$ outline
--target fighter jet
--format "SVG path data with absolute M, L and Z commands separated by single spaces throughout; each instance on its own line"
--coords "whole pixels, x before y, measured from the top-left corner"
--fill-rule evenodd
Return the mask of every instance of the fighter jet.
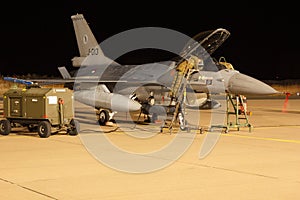
M 173 101 L 170 93 L 174 88 L 174 80 L 180 72 L 179 66 L 186 61 L 196 59 L 196 63 L 191 71 L 188 79 L 187 92 L 185 104 L 192 107 L 207 108 L 216 108 L 220 106 L 218 102 L 210 98 L 210 94 L 225 93 L 244 95 L 254 94 L 259 95 L 267 95 L 277 93 L 272 87 L 254 78 L 241 73 L 231 67 L 227 67 L 229 63 L 216 61 L 211 56 L 218 47 L 228 38 L 230 34 L 228 30 L 222 28 L 201 32 L 187 42 L 178 56 L 173 59 L 163 62 L 148 63 L 140 65 L 122 65 L 107 57 L 98 43 L 82 13 L 71 16 L 73 23 L 80 56 L 72 59 L 73 67 L 80 67 L 77 73 L 75 85 L 83 85 L 87 82 L 93 82 L 93 78 L 97 84 L 93 88 L 80 86 L 80 91 L 76 97 L 77 100 L 94 106 L 100 110 L 100 125 L 104 124 L 108 121 L 114 110 L 131 111 L 141 109 L 144 113 L 149 114 L 149 108 L 154 104 L 169 100 L 168 102 Z M 67 78 L 71 77 L 64 68 L 61 68 L 62 75 Z M 107 98 L 107 101 L 103 100 L 108 94 L 117 96 L 114 98 Z M 195 98 L 195 94 L 202 94 L 202 98 Z M 94 88 L 98 88 L 96 92 Z M 91 95 L 94 99 L 90 99 Z M 128 98 L 126 102 L 124 98 Z

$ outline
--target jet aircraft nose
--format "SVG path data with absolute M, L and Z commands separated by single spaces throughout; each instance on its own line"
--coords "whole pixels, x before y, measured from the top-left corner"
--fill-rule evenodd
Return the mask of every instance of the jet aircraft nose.
M 141 106 L 141 104 L 129 98 L 122 95 L 117 94 L 113 94 L 111 101 L 111 106 L 113 110 L 117 110 L 126 112 L 131 111 L 136 111 L 140 110 Z
M 136 111 L 140 110 L 141 106 L 141 104 L 137 102 L 130 99 L 131 100 L 127 100 L 129 101 L 128 105 L 129 109 L 129 111 Z
M 229 79 L 228 84 L 228 90 L 230 93 L 244 95 L 269 95 L 279 93 L 279 92 L 275 90 L 275 89 L 263 82 L 254 78 L 241 73 L 236 73 Z

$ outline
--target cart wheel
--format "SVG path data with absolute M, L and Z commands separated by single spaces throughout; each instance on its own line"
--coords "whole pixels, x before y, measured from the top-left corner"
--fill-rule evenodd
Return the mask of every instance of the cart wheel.
M 98 120 L 100 125 L 105 125 L 109 118 L 109 114 L 107 110 L 102 110 L 99 114 L 99 120 Z
M 51 134 L 51 124 L 47 121 L 41 121 L 38 125 L 38 133 L 41 138 L 46 138 L 50 136 Z
M 69 131 L 68 132 L 69 135 L 73 136 L 78 135 L 78 133 L 80 130 L 80 125 L 78 121 L 74 119 L 73 118 L 70 122 L 71 127 Z
M 0 123 L 0 134 L 3 135 L 7 135 L 9 134 L 11 130 L 11 126 L 10 121 L 5 119 L 6 120 L 1 120 Z

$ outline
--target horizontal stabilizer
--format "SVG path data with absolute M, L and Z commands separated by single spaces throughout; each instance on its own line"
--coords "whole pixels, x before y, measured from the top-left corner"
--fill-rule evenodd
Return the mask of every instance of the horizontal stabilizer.
M 58 69 L 64 80 L 65 79 L 71 79 L 71 76 L 67 70 L 63 65 L 62 67 L 58 67 Z

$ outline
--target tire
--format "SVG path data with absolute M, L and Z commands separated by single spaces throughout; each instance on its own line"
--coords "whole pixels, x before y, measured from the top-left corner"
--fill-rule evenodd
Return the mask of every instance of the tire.
M 1 120 L 0 123 L 0 134 L 3 135 L 8 135 L 11 131 L 11 126 L 10 121 L 5 119 L 6 120 Z
M 73 118 L 70 122 L 71 127 L 68 132 L 69 135 L 73 136 L 78 135 L 78 134 L 80 130 L 80 125 L 78 121 L 74 119 Z
M 38 125 L 38 130 L 37 130 L 40 137 L 43 138 L 48 138 L 51 134 L 51 124 L 47 121 L 41 121 Z
M 109 114 L 107 110 L 102 110 L 99 114 L 99 119 L 98 120 L 99 124 L 103 126 L 104 125 L 106 125 L 106 123 L 109 119 Z

